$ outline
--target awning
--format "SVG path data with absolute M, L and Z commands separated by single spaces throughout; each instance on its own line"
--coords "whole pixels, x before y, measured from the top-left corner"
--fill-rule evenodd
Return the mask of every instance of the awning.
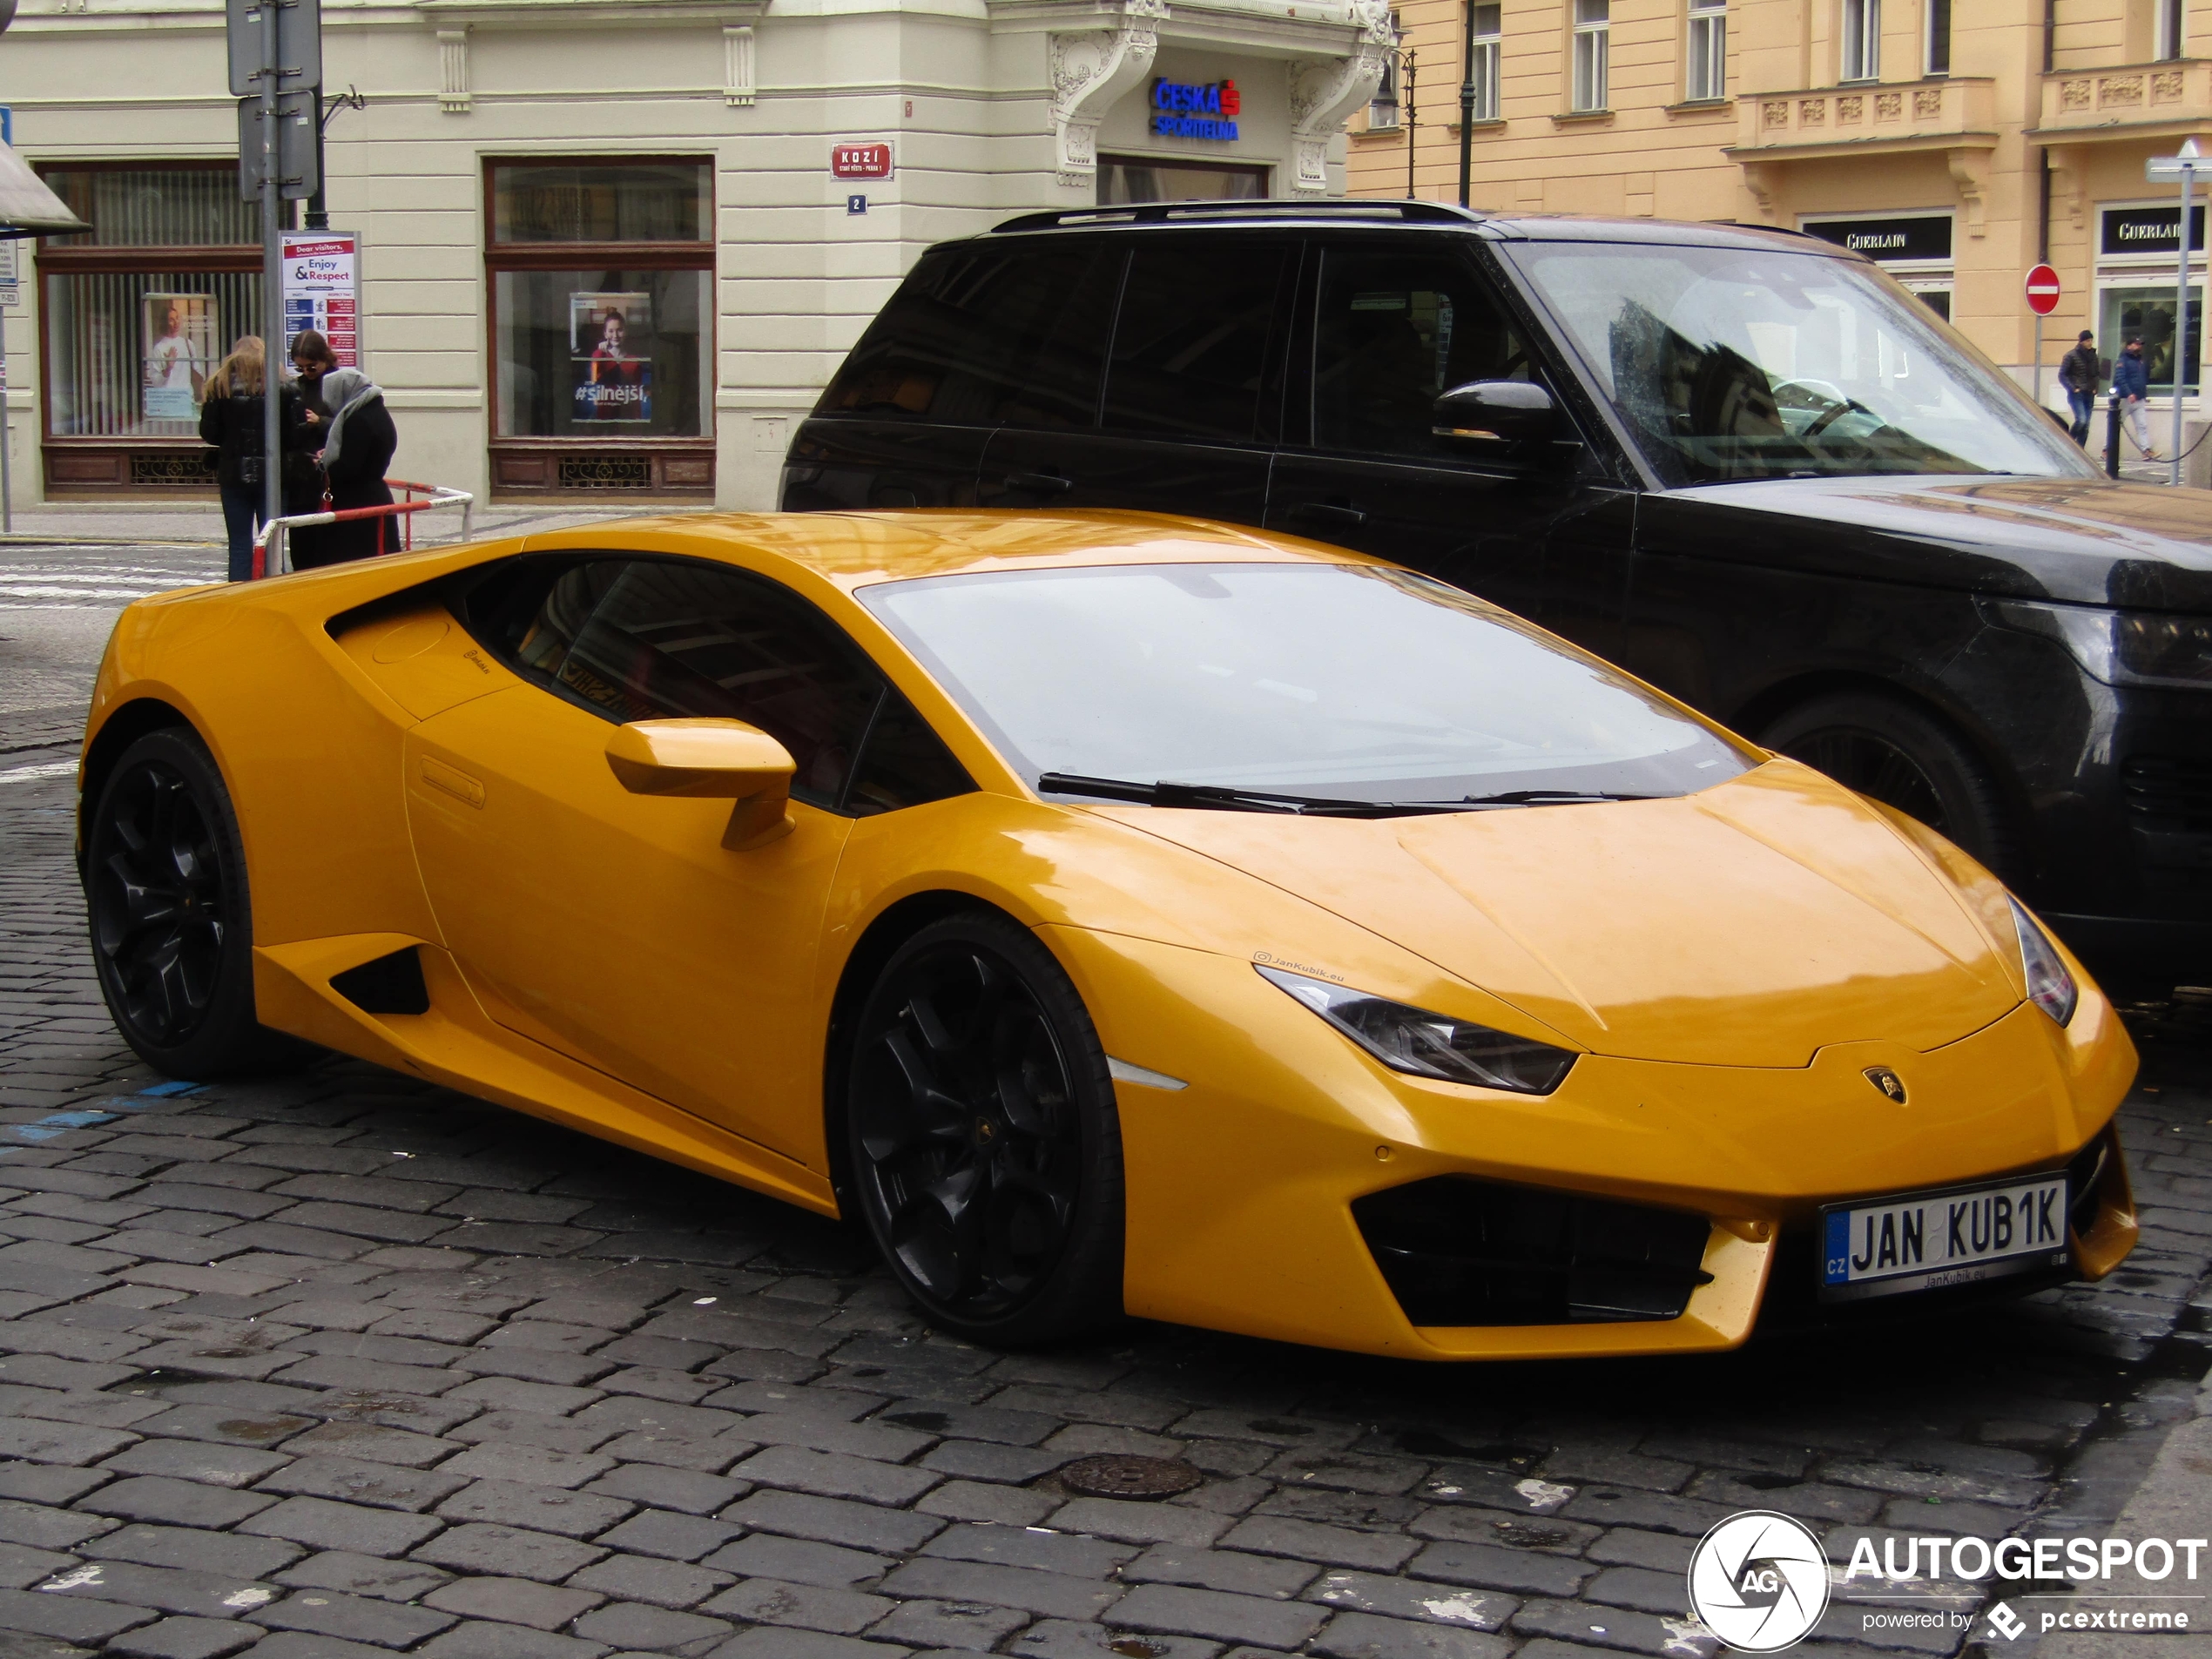
M 0 239 L 14 239 L 42 234 L 57 234 L 88 231 L 91 227 L 81 221 L 10 147 L 0 144 Z

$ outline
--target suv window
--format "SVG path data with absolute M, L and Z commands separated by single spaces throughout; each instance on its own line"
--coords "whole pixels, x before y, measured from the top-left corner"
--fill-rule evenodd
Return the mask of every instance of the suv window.
M 1095 239 L 1045 246 L 961 246 L 927 253 L 867 332 L 825 394 L 815 412 L 955 424 L 1090 425 L 1095 421 L 1108 327 L 1123 258 L 1119 250 Z
M 1240 443 L 1253 438 L 1276 306 L 1289 250 L 1284 244 L 1227 245 L 1211 239 L 1137 246 L 1131 256 L 1116 322 L 1106 387 L 1104 421 L 1109 428 Z
M 1447 256 L 1376 250 L 1329 249 L 1324 255 L 1315 335 L 1313 433 L 1317 447 L 1393 456 L 1440 455 L 1464 461 L 1467 453 L 1433 435 L 1432 405 L 1443 390 L 1476 380 L 1531 379 L 1530 354 L 1497 303 L 1465 265 Z
M 527 561 L 490 589 L 492 613 L 483 631 L 509 659 L 617 723 L 680 717 L 741 719 L 777 738 L 795 759 L 792 797 L 821 807 L 867 815 L 971 791 L 974 786 L 943 744 L 845 634 L 806 601 L 764 579 L 710 565 L 669 559 L 597 558 L 562 568 L 547 561 Z

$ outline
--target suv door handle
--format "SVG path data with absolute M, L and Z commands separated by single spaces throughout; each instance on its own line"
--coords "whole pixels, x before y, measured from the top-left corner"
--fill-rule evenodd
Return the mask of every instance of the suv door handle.
M 1022 472 L 1007 475 L 1003 482 L 1003 487 L 1010 489 L 1045 493 L 1066 492 L 1073 489 L 1074 480 L 1051 474 L 1035 472 Z
M 1368 516 L 1366 511 L 1346 504 L 1309 502 L 1297 504 L 1290 509 L 1289 517 L 1320 520 L 1327 523 L 1351 526 L 1364 524 Z

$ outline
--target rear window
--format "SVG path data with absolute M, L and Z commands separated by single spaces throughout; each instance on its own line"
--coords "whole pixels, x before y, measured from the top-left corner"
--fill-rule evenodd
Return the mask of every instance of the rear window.
M 1109 323 L 1123 260 L 1119 246 L 1095 239 L 1040 245 L 957 246 L 927 253 L 864 335 L 817 405 L 816 413 L 959 425 L 1089 426 L 1096 421 Z

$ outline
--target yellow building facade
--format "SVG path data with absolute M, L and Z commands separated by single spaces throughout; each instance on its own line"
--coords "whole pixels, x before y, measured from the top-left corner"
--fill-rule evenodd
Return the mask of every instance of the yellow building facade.
M 2054 368 L 2081 327 L 2093 328 L 2107 357 L 2139 333 L 2151 358 L 2155 401 L 2172 392 L 2179 215 L 2177 185 L 2145 181 L 2145 162 L 2193 136 L 2212 154 L 2212 0 L 1476 0 L 1470 206 L 1490 211 L 1595 213 L 1763 224 L 1818 234 L 1875 257 L 2025 381 L 2033 376 L 2034 320 L 2023 295 L 2024 275 L 2041 259 L 2060 272 L 2065 295 L 2045 327 L 2046 400 L 2062 407 Z M 1458 199 L 1464 0 L 1400 0 L 1400 59 L 1353 132 L 1347 180 L 1355 196 Z M 2182 355 L 2188 407 L 2201 402 L 2204 223 L 2201 195 L 2192 227 L 2195 295 Z

